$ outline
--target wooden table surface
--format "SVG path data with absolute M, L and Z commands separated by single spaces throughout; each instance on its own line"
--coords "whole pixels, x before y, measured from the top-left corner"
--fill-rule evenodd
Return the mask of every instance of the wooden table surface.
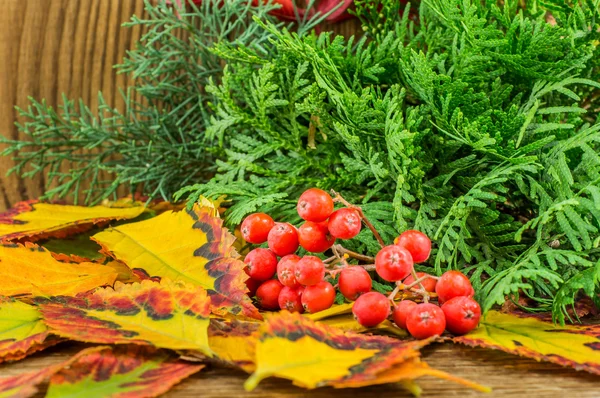
M 430 366 L 493 388 L 493 392 L 489 394 L 480 393 L 451 382 L 431 377 L 423 377 L 417 381 L 423 390 L 422 397 L 510 397 L 543 398 L 563 397 L 592 398 L 600 397 L 600 377 L 547 363 L 542 363 L 496 351 L 449 344 L 438 344 L 423 349 L 423 358 Z M 355 389 L 336 390 L 329 388 L 324 388 L 308 391 L 296 387 L 286 380 L 272 378 L 265 380 L 252 392 L 243 391 L 243 383 L 247 375 L 241 371 L 225 368 L 211 367 L 185 380 L 164 396 L 172 398 L 189 397 L 309 397 L 314 398 L 359 397 L 363 398 L 392 396 L 397 397 L 408 397 L 412 396 L 399 386 L 391 384 Z M 82 344 L 65 343 L 16 363 L 0 365 L 0 376 L 9 376 L 39 369 L 45 366 L 62 362 L 86 346 Z

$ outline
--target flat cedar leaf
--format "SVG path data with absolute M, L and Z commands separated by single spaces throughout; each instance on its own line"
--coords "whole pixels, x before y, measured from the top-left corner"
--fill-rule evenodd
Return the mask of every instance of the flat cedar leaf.
M 586 326 L 580 325 L 557 326 L 549 322 L 542 321 L 534 316 L 522 314 L 508 314 L 495 311 L 489 311 L 476 330 L 464 336 L 454 338 L 454 341 L 471 346 L 478 346 L 501 350 L 513 354 L 551 362 L 596 374 L 600 374 L 600 324 Z
M 114 269 L 93 263 L 87 263 L 73 264 L 60 262 L 53 257 L 51 253 L 42 247 L 26 242 L 25 245 L 13 243 L 0 244 L 0 295 L 8 296 L 34 293 L 48 295 L 72 295 L 106 285 L 113 285 L 118 275 Z
M 191 210 L 176 212 L 168 211 L 152 219 L 120 226 L 103 231 L 92 238 L 103 246 L 105 252 L 116 259 L 125 262 L 131 269 L 143 269 L 152 277 L 168 278 L 175 281 L 182 281 L 203 287 L 211 297 L 213 312 L 222 315 L 232 313 L 260 319 L 261 316 L 246 294 L 247 290 L 245 282 L 248 277 L 244 271 L 245 264 L 241 261 L 233 246 L 235 237 L 225 228 L 214 207 L 197 205 Z
M 211 324 L 208 330 L 209 345 L 211 349 L 219 359 L 236 366 L 249 373 L 255 370 L 254 357 L 255 359 L 254 350 L 257 339 L 254 333 L 260 328 L 260 323 L 255 322 L 229 321 L 212 320 Z
M 59 342 L 60 340 L 49 335 L 47 328 L 41 319 L 41 315 L 36 307 L 12 299 L 0 297 L 0 363 L 8 361 L 14 361 L 19 360 L 35 352 L 42 350 Z
M 111 208 L 103 206 L 85 207 L 42 203 L 35 201 L 19 202 L 15 207 L 0 215 L 0 241 L 26 240 L 31 241 L 53 237 L 64 237 L 85 231 L 97 224 L 104 224 L 113 220 L 133 219 L 143 213 L 146 208 L 141 206 L 126 208 Z
M 208 346 L 207 328 L 209 324 L 210 304 L 206 291 L 200 287 L 164 279 L 160 283 L 148 280 L 133 284 L 116 283 L 114 289 L 110 288 L 101 289 L 74 297 L 57 297 L 36 299 L 45 322 L 52 333 L 77 341 L 110 344 L 129 344 L 152 345 L 162 348 L 198 350 L 209 356 L 213 355 Z
M 310 389 L 347 381 L 376 380 L 377 374 L 408 359 L 418 357 L 420 348 L 428 344 L 432 340 L 412 341 L 401 341 L 384 336 L 364 335 L 346 332 L 316 323 L 301 315 L 288 313 L 284 311 L 267 319 L 258 332 L 258 341 L 256 345 L 256 370 L 244 385 L 247 390 L 253 390 L 261 380 L 273 376 L 289 379 L 296 385 Z
M 155 397 L 166 392 L 177 383 L 202 369 L 205 366 L 182 361 L 167 352 L 147 346 L 126 345 L 113 347 L 95 347 L 84 350 L 78 354 L 65 366 L 52 375 L 46 397 L 50 398 L 83 396 L 93 397 L 134 398 Z

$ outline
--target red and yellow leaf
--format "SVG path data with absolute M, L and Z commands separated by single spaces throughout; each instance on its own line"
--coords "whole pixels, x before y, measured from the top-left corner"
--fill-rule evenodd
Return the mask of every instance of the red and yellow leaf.
M 239 367 L 250 374 L 255 368 L 254 360 L 255 358 L 255 346 L 257 339 L 255 332 L 260 328 L 260 323 L 232 321 L 232 322 L 213 320 L 208 330 L 209 342 L 209 346 L 216 356 L 222 360 Z
M 114 269 L 93 263 L 68 264 L 58 261 L 44 248 L 28 243 L 24 245 L 10 243 L 0 244 L 0 295 L 8 296 L 25 294 L 70 295 L 90 290 L 99 286 L 112 285 L 118 276 Z
M 63 364 L 59 364 L 41 370 L 4 378 L 0 377 L 0 398 L 27 398 L 36 395 L 39 391 L 38 386 L 47 381 L 49 377 L 61 368 Z
M 260 315 L 247 296 L 245 282 L 248 277 L 243 270 L 245 266 L 232 246 L 236 238 L 225 228 L 214 207 L 196 207 L 192 210 L 177 212 L 168 211 L 152 219 L 111 228 L 94 236 L 93 239 L 102 245 L 106 253 L 123 262 L 133 269 L 144 269 L 150 277 L 161 277 L 193 284 L 207 290 L 212 302 L 213 312 L 219 314 L 232 313 L 261 319 Z
M 349 333 L 314 322 L 300 315 L 282 312 L 279 314 L 268 318 L 259 331 L 256 346 L 256 370 L 245 384 L 246 389 L 251 390 L 263 379 L 273 376 L 289 379 L 299 386 L 307 388 L 314 388 L 348 381 L 376 380 L 379 373 L 405 361 L 419 356 L 419 349 L 431 341 L 401 341 L 384 336 L 374 336 Z
M 550 362 L 597 374 L 600 374 L 600 324 L 584 326 L 578 325 L 559 326 L 539 319 L 534 316 L 517 313 L 511 314 L 502 313 L 497 311 L 491 311 L 481 320 L 479 328 L 464 336 L 454 338 L 454 341 L 471 346 L 478 346 L 496 349 L 517 355 Z
M 116 283 L 114 288 L 99 289 L 94 292 L 71 297 L 55 297 L 48 299 L 37 299 L 44 320 L 52 333 L 70 339 L 87 342 L 110 344 L 131 344 L 152 345 L 163 348 L 199 350 L 208 355 L 212 355 L 208 345 L 207 329 L 209 325 L 210 301 L 205 290 L 197 286 L 164 280 L 159 283 L 147 280 L 140 283 L 130 284 Z
M 155 397 L 166 392 L 182 380 L 201 370 L 204 366 L 178 360 L 166 352 L 157 350 L 153 347 L 128 345 L 113 347 L 96 347 L 84 350 L 78 354 L 64 367 L 52 375 L 46 398 L 78 396 L 125 398 L 134 398 Z
M 35 352 L 42 350 L 59 342 L 59 339 L 49 336 L 46 326 L 41 319 L 41 315 L 36 307 L 17 301 L 0 297 L 0 363 L 7 361 L 13 361 L 21 359 Z
M 24 240 L 33 241 L 50 237 L 63 237 L 85 231 L 97 224 L 104 224 L 113 220 L 133 219 L 141 214 L 146 209 L 140 206 L 127 208 L 111 208 L 103 206 L 97 206 L 91 207 L 62 205 L 42 203 L 35 201 L 19 202 L 15 207 L 0 215 L 0 241 L 7 241 Z

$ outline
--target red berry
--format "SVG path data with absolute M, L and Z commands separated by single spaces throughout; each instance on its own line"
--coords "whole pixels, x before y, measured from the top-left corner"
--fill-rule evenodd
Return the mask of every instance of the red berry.
M 332 285 L 328 282 L 324 281 L 320 281 L 319 283 L 305 288 L 301 298 L 302 303 L 304 310 L 310 313 L 314 313 L 328 309 L 333 305 L 336 293 Z
M 247 293 L 249 297 L 254 297 L 259 286 L 260 286 L 261 282 L 256 280 L 252 278 L 248 278 L 245 283 L 247 288 L 248 288 L 249 292 Z
M 366 327 L 374 327 L 386 320 L 390 312 L 390 302 L 386 296 L 377 292 L 369 292 L 358 297 L 353 306 L 352 311 L 358 323 Z
M 269 232 L 275 224 L 272 218 L 268 215 L 264 213 L 254 213 L 245 218 L 241 225 L 241 232 L 243 239 L 250 243 L 257 244 L 261 244 L 267 241 Z
M 465 334 L 476 328 L 479 322 L 481 315 L 481 309 L 478 303 L 473 298 L 461 296 L 463 297 L 454 297 L 443 304 L 441 308 L 446 318 L 446 327 L 448 331 L 456 335 L 460 335 Z
M 334 207 L 333 201 L 330 195 L 326 192 L 317 188 L 310 188 L 303 193 L 300 197 L 297 206 L 297 211 L 301 218 L 307 221 L 320 222 L 324 221 L 332 214 Z
M 328 224 L 329 231 L 333 237 L 344 239 L 350 239 L 355 237 L 360 232 L 362 224 L 360 216 L 357 210 L 349 208 L 342 208 L 332 213 L 329 219 Z
M 441 334 L 445 331 L 446 323 L 444 312 L 437 306 L 430 303 L 422 303 L 415 306 L 406 319 L 406 325 L 410 334 L 417 339 L 423 339 Z
M 393 310 L 392 315 L 395 324 L 399 327 L 406 330 L 407 328 L 406 323 L 406 319 L 412 310 L 417 306 L 416 302 L 408 300 L 403 300 L 396 304 Z
M 272 279 L 262 283 L 257 289 L 256 296 L 258 303 L 260 307 L 266 310 L 279 310 L 279 303 L 278 301 L 280 292 L 283 288 L 283 286 L 278 280 Z
M 317 257 L 313 256 L 305 256 L 296 264 L 295 269 L 295 277 L 297 282 L 302 285 L 306 286 L 310 286 L 315 285 L 322 281 L 325 275 L 325 268 L 322 260 Z
M 247 264 L 246 272 L 250 277 L 258 281 L 265 281 L 272 278 L 276 271 L 277 263 L 277 258 L 274 253 L 270 250 L 262 248 L 256 248 L 248 253 L 243 261 Z
M 297 228 L 288 223 L 275 223 L 275 226 L 270 231 L 268 235 L 268 246 L 276 255 L 281 256 L 292 254 L 297 250 L 299 245 Z
M 401 280 L 411 273 L 414 265 L 412 258 L 409 252 L 403 248 L 395 245 L 389 245 L 380 250 L 375 259 L 376 272 L 380 277 L 389 282 L 395 282 Z
M 438 302 L 441 304 L 455 297 L 465 296 L 472 297 L 475 293 L 469 280 L 465 275 L 458 271 L 446 271 L 439 279 L 436 286 L 436 292 L 438 296 Z
M 279 306 L 282 310 L 286 310 L 290 312 L 294 312 L 303 313 L 304 310 L 301 299 L 304 289 L 303 287 L 290 288 L 292 287 L 284 286 L 279 295 L 278 302 Z
M 335 238 L 330 234 L 327 226 L 327 222 L 321 222 L 319 223 L 315 222 L 307 221 L 298 229 L 298 239 L 301 246 L 309 252 L 320 253 L 329 249 L 335 242 Z
M 436 284 L 437 284 L 437 280 L 433 278 L 428 278 L 421 281 L 421 283 L 427 292 L 435 292 Z M 413 275 L 409 275 L 403 282 L 403 284 L 408 285 L 412 284 L 414 281 Z M 419 279 L 429 274 L 422 272 L 416 272 L 417 278 Z M 417 285 L 415 285 L 416 288 L 420 287 Z
M 403 247 L 410 252 L 415 263 L 420 263 L 426 261 L 429 257 L 431 250 L 431 240 L 422 232 L 415 230 L 407 230 L 398 237 L 396 244 L 401 247 Z
M 300 257 L 294 254 L 292 254 L 282 257 L 277 265 L 277 273 L 279 281 L 285 286 L 290 287 L 298 287 L 299 283 L 296 281 L 295 274 L 295 270 L 296 264 L 300 261 Z
M 353 266 L 342 269 L 338 280 L 339 290 L 347 299 L 353 301 L 363 294 L 371 291 L 372 281 L 368 272 L 363 268 L 359 266 Z

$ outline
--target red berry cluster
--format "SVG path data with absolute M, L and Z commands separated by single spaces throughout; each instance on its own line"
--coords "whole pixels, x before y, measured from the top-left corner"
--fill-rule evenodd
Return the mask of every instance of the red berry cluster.
M 259 305 L 266 310 L 284 309 L 293 312 L 319 312 L 331 307 L 335 301 L 336 291 L 330 280 L 339 274 L 336 287 L 347 300 L 354 301 L 353 314 L 360 324 L 367 327 L 376 326 L 390 316 L 398 326 L 409 331 L 412 336 L 419 339 L 441 334 L 446 330 L 455 334 L 464 334 L 477 326 L 481 313 L 478 303 L 473 299 L 474 291 L 468 278 L 458 271 L 448 271 L 439 278 L 420 272 L 415 272 L 414 264 L 426 261 L 431 253 L 431 241 L 424 233 L 414 230 L 408 230 L 402 233 L 392 245 L 384 246 L 382 239 L 359 207 L 353 206 L 338 195 L 334 198 L 324 191 L 312 187 L 301 195 L 297 204 L 297 212 L 305 222 L 298 228 L 288 223 L 276 223 L 268 214 L 258 213 L 249 215 L 241 225 L 242 236 L 248 243 L 259 244 L 267 242 L 268 248 L 256 248 L 247 254 L 244 261 L 247 265 L 246 271 L 250 278 L 247 282 L 251 297 L 255 295 Z M 352 239 L 361 231 L 363 223 L 372 231 L 382 247 L 374 259 L 350 251 L 335 243 L 337 239 Z M 383 280 L 395 283 L 396 287 L 388 297 L 372 290 L 372 280 L 369 271 L 374 271 Z M 326 260 L 310 255 L 302 257 L 294 254 L 301 245 L 307 252 L 320 253 L 330 250 L 336 255 Z M 422 304 L 410 300 L 394 301 L 401 290 L 422 298 Z M 349 257 L 375 263 L 364 265 L 351 265 L 345 260 Z M 334 201 L 340 202 L 346 206 L 334 211 Z M 429 302 L 431 296 L 436 296 L 441 307 Z

